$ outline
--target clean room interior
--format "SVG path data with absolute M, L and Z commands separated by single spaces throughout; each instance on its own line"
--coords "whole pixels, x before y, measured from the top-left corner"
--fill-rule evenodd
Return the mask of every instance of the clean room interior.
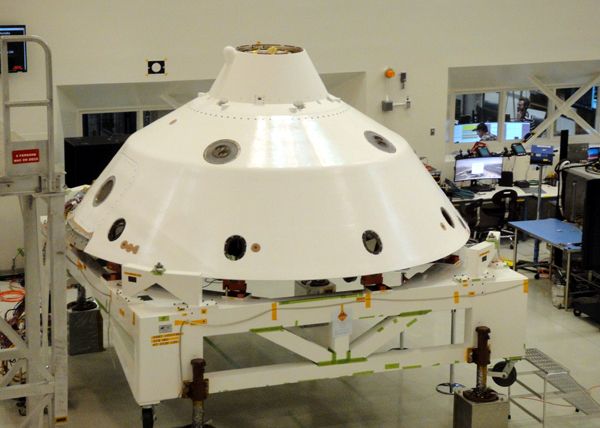
M 2 105 L 0 158 L 0 316 L 0 426 L 214 427 L 600 427 L 599 323 L 600 243 L 600 132 L 597 97 L 600 80 L 599 33 L 595 1 L 414 2 L 400 1 L 155 1 L 54 2 L 0 0 L 0 35 L 38 35 L 51 51 L 51 86 L 47 88 L 44 50 L 32 40 L 23 55 L 14 41 L 6 49 L 10 72 L 1 76 L 4 103 L 43 100 L 34 106 Z

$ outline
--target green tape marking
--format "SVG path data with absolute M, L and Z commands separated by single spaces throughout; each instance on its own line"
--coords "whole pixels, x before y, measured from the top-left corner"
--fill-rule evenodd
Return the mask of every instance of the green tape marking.
M 158 318 L 159 322 L 163 322 L 170 321 L 170 316 L 159 316 Z
M 378 329 L 377 330 L 378 333 L 384 330 L 384 327 L 383 326 Z
M 433 367 L 438 366 L 442 365 L 440 364 L 442 363 L 436 363 L 432 365 Z
M 358 318 L 360 319 L 366 319 L 375 318 L 375 315 L 368 315 L 370 316 L 364 316 Z
M 360 358 L 350 358 L 338 360 L 332 359 L 334 360 L 330 361 L 317 362 L 317 365 L 321 367 L 322 366 L 326 366 L 343 364 L 347 364 L 365 362 L 367 361 L 367 358 L 362 357 Z
M 282 331 L 284 330 L 282 326 L 281 325 L 279 326 L 270 327 L 260 328 L 250 329 L 251 332 L 256 333 L 264 333 L 269 332 Z
M 352 376 L 357 376 L 370 375 L 374 373 L 373 369 L 368 371 L 364 371 L 358 372 L 353 373 Z
M 431 312 L 431 310 L 423 310 L 419 311 L 416 311 L 400 313 L 398 316 L 403 317 L 407 317 L 416 316 L 425 315 Z
M 385 364 L 385 370 L 399 369 L 400 367 L 399 363 L 388 363 L 390 364 Z
M 417 322 L 417 318 L 415 318 L 408 323 L 407 324 L 406 326 L 409 327 L 416 323 Z

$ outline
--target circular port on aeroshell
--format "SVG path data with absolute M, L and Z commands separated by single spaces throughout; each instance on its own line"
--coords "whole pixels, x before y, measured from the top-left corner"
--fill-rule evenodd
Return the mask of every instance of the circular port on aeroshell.
M 388 140 L 384 137 L 379 134 L 372 131 L 364 131 L 364 135 L 368 142 L 376 148 L 387 153 L 391 154 L 396 152 L 396 147 Z
M 108 197 L 111 193 L 114 188 L 116 180 L 113 175 L 106 180 L 104 182 L 96 193 L 93 200 L 93 206 L 97 206 L 104 202 Z
M 218 140 L 210 144 L 204 151 L 204 158 L 208 163 L 215 164 L 226 164 L 236 159 L 240 150 L 239 146 L 234 140 L 226 139 Z
M 122 234 L 124 231 L 126 226 L 126 222 L 124 218 L 119 218 L 114 222 L 109 230 L 108 235 L 108 240 L 110 241 L 114 241 L 118 239 Z
M 245 255 L 247 246 L 246 241 L 244 238 L 238 235 L 232 235 L 225 241 L 224 250 L 225 257 L 230 260 L 235 261 L 239 260 Z
M 363 233 L 362 238 L 363 244 L 366 250 L 370 253 L 376 255 L 382 252 L 382 243 L 381 239 L 377 233 L 371 230 L 368 230 Z
M 447 223 L 453 228 L 455 227 L 454 222 L 451 217 L 447 211 L 443 206 L 441 209 L 441 212 Z

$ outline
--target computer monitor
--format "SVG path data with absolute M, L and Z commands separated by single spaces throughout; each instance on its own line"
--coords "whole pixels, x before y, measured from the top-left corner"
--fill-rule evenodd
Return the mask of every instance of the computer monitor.
M 530 132 L 531 128 L 531 122 L 505 122 L 505 140 L 523 140 L 525 135 Z
M 587 159 L 589 162 L 593 162 L 599 160 L 600 158 L 600 145 L 596 146 L 589 146 L 587 155 Z
M 482 146 L 477 148 L 477 153 L 479 157 L 490 157 L 491 155 L 491 154 L 489 150 L 486 146 Z
M 27 72 L 27 58 L 26 43 L 22 42 L 12 42 L 7 44 L 8 56 L 8 65 L 9 73 L 22 72 Z M 0 36 L 17 35 L 26 35 L 26 25 L 0 25 Z
M 511 146 L 512 153 L 517 156 L 522 156 L 527 154 L 526 150 L 522 143 L 512 143 Z
M 453 141 L 456 143 L 474 143 L 480 141 L 480 138 L 477 133 L 476 130 L 478 123 L 468 123 L 464 124 L 454 124 L 454 132 Z M 493 135 L 498 136 L 498 122 L 485 122 L 488 128 L 488 132 Z
M 503 157 L 480 157 L 476 158 L 456 159 L 454 180 L 455 182 L 470 181 L 474 181 L 488 179 L 500 179 L 503 165 Z

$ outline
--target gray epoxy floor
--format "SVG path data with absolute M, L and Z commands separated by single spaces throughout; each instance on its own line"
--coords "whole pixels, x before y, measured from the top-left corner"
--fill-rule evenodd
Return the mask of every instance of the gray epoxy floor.
M 304 427 L 452 427 L 452 398 L 435 393 L 435 385 L 448 379 L 448 367 L 438 367 L 394 372 L 370 376 L 306 382 L 298 384 L 217 394 L 210 397 L 206 404 L 206 410 L 214 425 L 220 428 L 259 427 L 297 428 Z M 573 376 L 587 388 L 600 384 L 600 326 L 586 319 L 574 317 L 571 312 L 555 309 L 551 303 L 551 284 L 547 279 L 530 283 L 527 335 L 527 347 L 537 347 L 569 368 Z M 117 358 L 112 349 L 101 353 L 70 357 L 70 400 L 69 427 L 141 427 L 139 408 L 133 399 Z M 186 400 L 170 400 L 156 407 L 157 421 L 155 427 L 178 427 L 189 423 L 190 403 Z M 250 350 L 241 350 L 235 336 L 217 343 L 221 349 L 231 353 L 231 359 L 242 364 L 258 358 L 275 358 L 280 351 L 275 347 L 264 346 Z M 573 408 L 548 406 L 549 415 L 563 415 L 549 420 L 546 427 L 600 427 L 600 418 L 594 419 L 575 413 Z M 443 337 L 448 329 L 448 314 L 438 313 L 424 318 L 413 338 L 407 337 L 406 346 L 417 345 L 421 338 L 431 334 Z M 19 420 L 12 402 L 0 402 L 0 427 L 16 426 Z M 541 425 L 513 406 L 510 427 L 537 427 Z M 457 381 L 469 386 L 474 384 L 475 366 L 461 364 L 456 366 Z M 541 410 L 540 402 L 526 401 L 527 408 Z M 532 251 L 528 242 L 519 247 L 525 256 Z M 216 353 L 207 346 L 207 359 L 217 359 Z M 600 400 L 600 387 L 593 392 L 594 397 Z M 518 370 L 526 370 L 526 363 L 519 363 Z M 504 311 L 510 317 L 510 308 L 498 308 Z

